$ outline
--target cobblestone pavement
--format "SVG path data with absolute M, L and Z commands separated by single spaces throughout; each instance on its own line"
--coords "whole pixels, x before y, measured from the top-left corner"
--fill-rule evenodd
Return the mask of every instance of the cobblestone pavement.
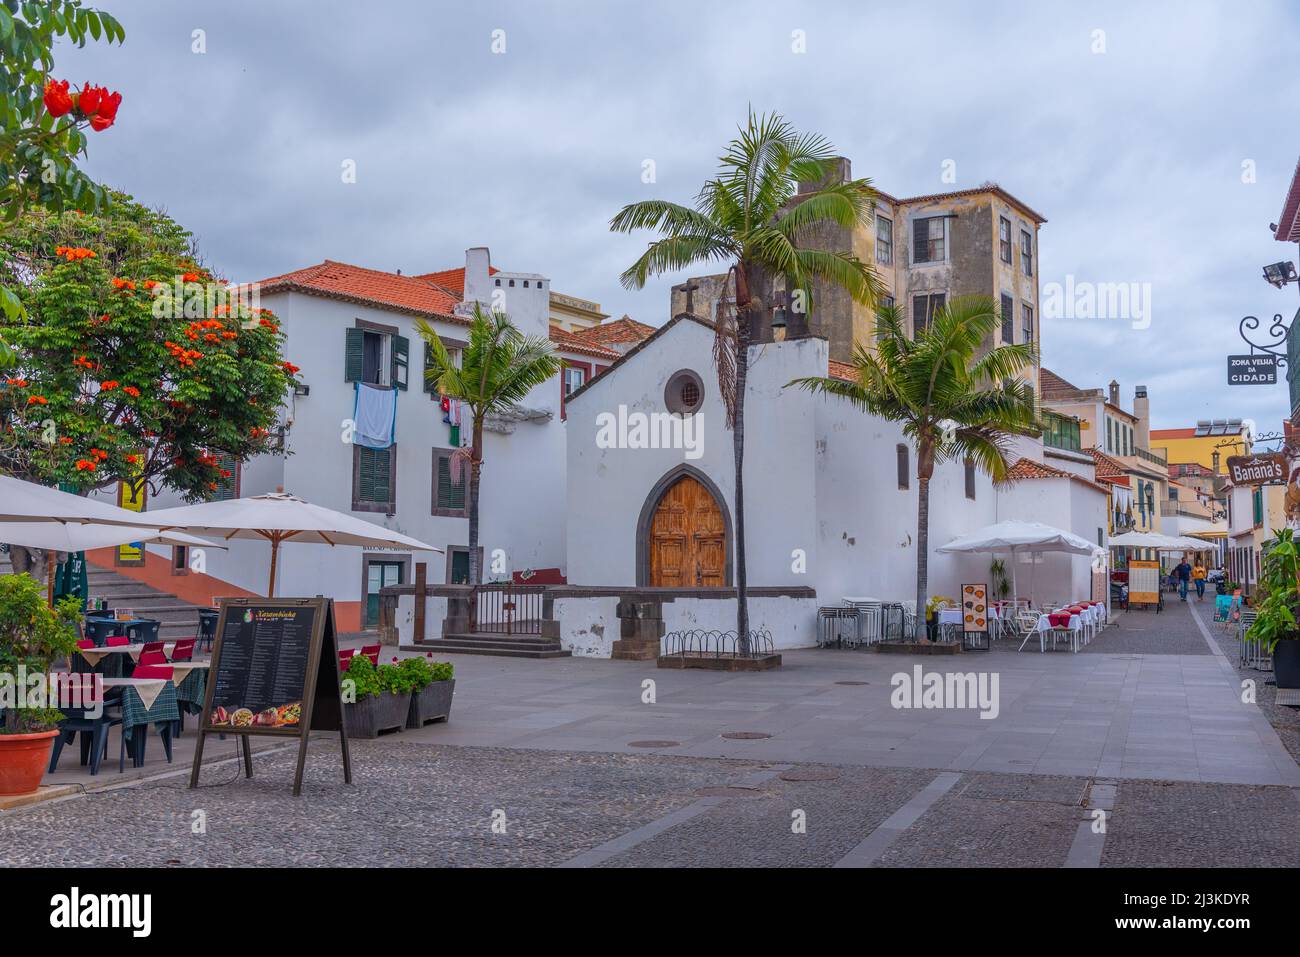
M 1147 609 L 1127 611 L 1118 616 L 1118 620 L 1085 646 L 1082 653 L 1165 655 L 1208 655 L 1212 653 L 1192 621 L 1189 603 L 1182 603 L 1176 595 L 1167 595 L 1164 610 L 1159 613 Z M 1212 607 L 1207 596 L 1207 603 L 1204 607 Z
M 1256 703 L 1290 754 L 1300 763 L 1300 709 L 1276 704 L 1276 687 L 1272 682 L 1272 672 L 1262 672 L 1241 664 L 1235 630 L 1213 622 L 1213 607 L 1208 604 L 1195 609 L 1196 614 L 1224 654 L 1225 658 L 1243 680 L 1254 681 L 1256 696 Z
M 294 749 L 257 756 L 253 780 L 242 780 L 234 763 L 206 769 L 201 791 L 188 791 L 185 777 L 159 780 L 0 814 L 0 866 L 225 866 L 286 865 L 449 866 L 556 866 L 583 854 L 582 863 L 607 866 L 829 866 L 856 852 L 854 863 L 884 866 L 1061 866 L 1089 815 L 1090 779 L 1078 777 L 770 763 L 649 753 L 627 754 L 443 746 L 381 739 L 354 743 L 354 786 L 344 786 L 336 743 L 325 739 L 311 743 L 303 798 L 290 796 Z M 1293 826 L 1300 804 L 1291 788 L 1119 780 L 1101 864 L 1153 866 L 1211 865 L 1300 866 L 1300 837 Z M 204 813 L 207 833 L 193 833 L 196 810 Z M 494 815 L 504 815 L 504 833 L 493 832 Z

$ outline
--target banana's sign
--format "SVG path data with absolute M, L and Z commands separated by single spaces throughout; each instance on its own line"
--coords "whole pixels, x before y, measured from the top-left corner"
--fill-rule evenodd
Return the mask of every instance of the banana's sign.
M 1231 480 L 1234 485 L 1260 485 L 1286 482 L 1289 470 L 1285 453 L 1277 452 L 1245 456 L 1230 456 L 1227 460 L 1227 466 Z

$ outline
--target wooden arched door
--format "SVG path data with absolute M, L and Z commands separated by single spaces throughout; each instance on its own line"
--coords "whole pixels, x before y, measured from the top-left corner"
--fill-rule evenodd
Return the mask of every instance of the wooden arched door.
M 726 524 L 719 503 L 700 481 L 688 474 L 678 479 L 665 491 L 653 513 L 647 538 L 649 557 L 649 585 L 668 587 L 721 587 L 727 585 L 726 554 Z

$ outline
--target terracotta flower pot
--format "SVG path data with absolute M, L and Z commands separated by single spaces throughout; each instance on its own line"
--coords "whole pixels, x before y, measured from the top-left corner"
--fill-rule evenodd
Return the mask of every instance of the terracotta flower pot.
M 58 729 L 40 732 L 21 734 L 0 734 L 0 795 L 28 794 L 37 790 L 48 766 L 54 738 L 59 734 Z

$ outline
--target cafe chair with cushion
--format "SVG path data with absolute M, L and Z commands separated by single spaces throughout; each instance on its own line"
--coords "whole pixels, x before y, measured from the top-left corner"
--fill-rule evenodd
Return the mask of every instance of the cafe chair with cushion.
M 121 711 L 104 706 L 99 708 L 73 707 L 67 702 L 89 703 L 94 691 L 95 674 L 76 674 L 60 677 L 64 700 L 59 706 L 66 719 L 59 722 L 58 734 L 54 741 L 48 772 L 55 773 L 64 746 L 80 735 L 81 766 L 90 765 L 91 776 L 97 775 L 103 757 L 106 753 L 109 729 L 122 723 Z M 100 712 L 97 717 L 90 713 L 96 710 Z
M 136 677 L 139 677 L 138 672 L 140 666 L 161 665 L 167 665 L 168 661 L 164 649 L 164 643 L 160 641 L 146 642 L 137 661 Z
M 196 639 L 180 639 L 175 644 L 172 653 L 171 662 L 189 662 L 193 660 L 196 643 Z

